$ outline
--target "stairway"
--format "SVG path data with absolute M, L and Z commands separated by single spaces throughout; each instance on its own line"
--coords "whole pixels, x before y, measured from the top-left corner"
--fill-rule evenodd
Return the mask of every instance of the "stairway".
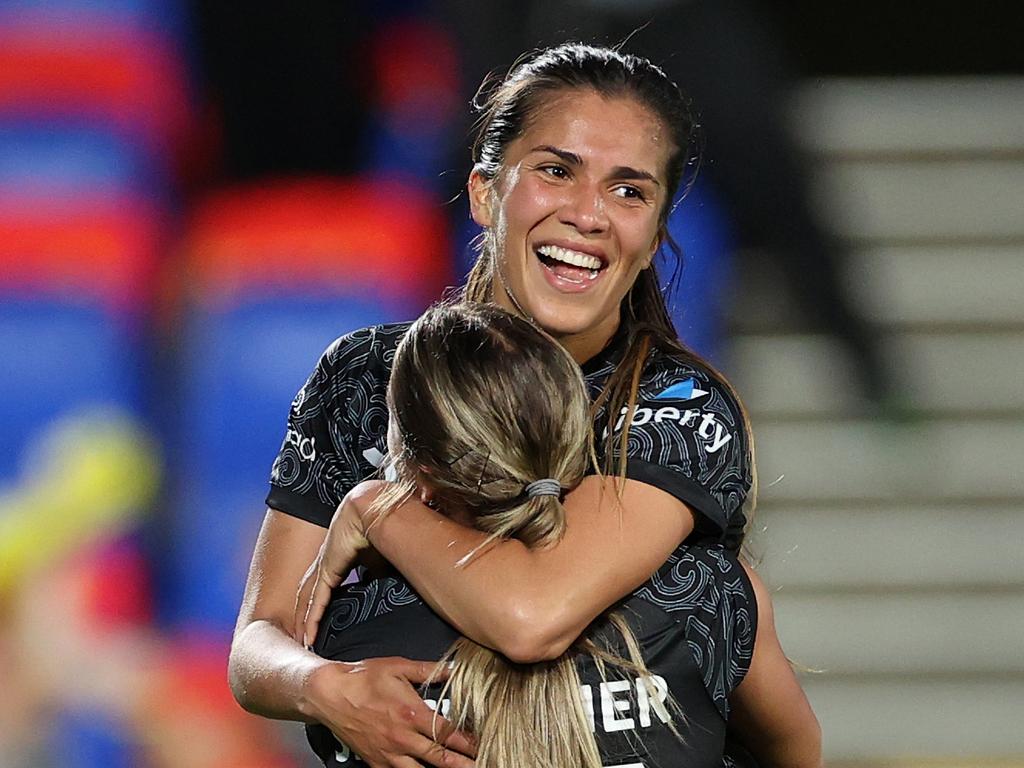
M 908 413 L 896 422 L 868 414 L 858 407 L 850 360 L 830 337 L 807 334 L 770 300 L 784 289 L 767 266 L 743 286 L 734 324 L 739 329 L 727 367 L 751 410 L 758 448 L 760 502 L 751 539 L 766 579 L 774 591 L 778 629 L 790 658 L 811 669 L 801 677 L 823 727 L 829 765 L 886 766 L 1024 766 L 1024 78 L 817 81 L 803 88 L 794 111 L 797 136 L 815 159 L 815 192 L 827 225 L 851 246 L 847 286 L 879 334 L 880 344 L 907 384 Z

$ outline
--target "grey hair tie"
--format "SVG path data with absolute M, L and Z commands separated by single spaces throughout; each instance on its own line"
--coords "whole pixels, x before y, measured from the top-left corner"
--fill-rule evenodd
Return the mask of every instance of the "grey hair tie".
M 528 483 L 525 487 L 525 492 L 528 498 L 533 498 L 541 496 L 553 496 L 560 497 L 562 493 L 562 488 L 558 480 L 551 478 L 545 478 Z

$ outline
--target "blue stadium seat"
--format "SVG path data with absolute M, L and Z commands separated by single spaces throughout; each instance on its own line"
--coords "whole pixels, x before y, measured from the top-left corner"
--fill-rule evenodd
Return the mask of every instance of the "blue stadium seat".
M 0 377 L 0 422 L 4 427 L 4 439 L 0 445 L 0 485 L 10 484 L 18 475 L 26 446 L 33 436 L 57 417 L 95 406 L 116 406 L 138 412 L 142 400 L 140 363 L 129 329 L 102 308 L 69 298 L 17 295 L 0 294 L 0 353 L 4 361 L 4 375 Z
M 230 633 L 236 618 L 249 558 L 260 525 L 271 466 L 284 436 L 289 405 L 327 345 L 340 334 L 376 323 L 415 317 L 423 307 L 384 302 L 372 296 L 338 295 L 328 299 L 288 292 L 272 297 L 256 297 L 226 311 L 199 311 L 188 318 L 184 341 L 180 417 L 172 458 L 180 484 L 174 493 L 170 584 L 166 584 L 168 615 L 162 617 L 174 625 Z
M 166 193 L 169 181 L 137 143 L 132 143 L 100 125 L 69 121 L 16 121 L 0 118 L 0 196 L 10 204 L 15 197 L 30 203 L 39 200 L 50 202 L 56 198 L 67 200 L 138 195 L 152 198 Z
M 682 270 L 676 284 L 666 297 L 670 312 L 682 340 L 701 355 L 716 362 L 726 337 L 725 319 L 729 298 L 726 292 L 732 287 L 733 253 L 735 238 L 732 224 L 714 188 L 706 179 L 702 178 L 669 217 L 668 228 L 670 234 L 682 251 Z M 662 249 L 662 255 L 654 262 L 664 283 L 672 277 L 676 258 Z

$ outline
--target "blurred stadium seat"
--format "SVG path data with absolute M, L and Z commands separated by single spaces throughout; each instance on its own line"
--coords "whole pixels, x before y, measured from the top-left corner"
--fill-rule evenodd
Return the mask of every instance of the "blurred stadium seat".
M 188 129 L 192 108 L 184 58 L 179 51 L 184 19 L 179 3 L 138 0 L 11 0 L 0 5 L 0 354 L 4 354 L 5 374 L 0 380 L 0 418 L 5 434 L 0 475 L 0 597 L 50 581 L 57 571 L 70 570 L 78 589 L 57 581 L 51 600 L 69 640 L 89 649 L 97 666 L 110 649 L 103 639 L 144 626 L 152 614 L 152 594 L 136 521 L 153 506 L 159 486 L 160 458 L 150 425 L 147 394 L 151 386 L 149 322 L 167 220 L 173 209 L 175 154 Z M 84 696 L 63 680 L 41 691 L 44 723 L 23 738 L 39 741 L 52 764 L 72 763 L 89 768 L 138 764 L 128 699 L 116 693 L 126 682 L 111 678 L 105 704 L 102 690 Z M 76 662 L 59 656 L 45 661 L 56 670 Z M 137 661 L 123 650 L 122 666 L 129 670 Z M 24 615 L 9 630 L 25 630 Z
M 406 18 L 384 25 L 374 37 L 370 53 L 375 80 L 373 111 L 367 118 L 368 166 L 382 172 L 401 176 L 438 191 L 449 191 L 453 185 L 445 176 L 452 142 L 451 131 L 459 111 L 460 77 L 458 56 L 451 33 L 439 24 L 424 19 Z
M 253 542 L 261 520 L 260 501 L 266 492 L 270 467 L 282 440 L 289 404 L 327 345 L 340 334 L 378 322 L 413 318 L 443 291 L 451 276 L 441 207 L 417 188 L 399 183 L 353 179 L 284 181 L 222 191 L 197 208 L 185 241 L 189 287 L 181 340 L 181 416 L 173 450 L 174 475 L 180 479 L 173 498 L 172 582 L 166 600 L 172 624 L 215 632 L 226 638 L 234 625 Z
M 80 16 L 73 8 L 62 11 L 41 2 L 38 8 L 16 12 L 9 8 L 0 13 L 0 120 L 64 120 L 69 118 L 96 123 L 158 153 L 170 153 L 189 126 L 191 105 L 184 64 L 171 41 L 142 26 L 133 26 L 116 14 L 86 13 Z

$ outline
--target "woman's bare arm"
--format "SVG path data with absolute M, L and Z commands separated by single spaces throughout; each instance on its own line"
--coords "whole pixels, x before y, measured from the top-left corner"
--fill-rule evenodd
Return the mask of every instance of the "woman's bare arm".
M 746 676 L 730 697 L 731 712 L 729 728 L 766 768 L 821 768 L 822 759 L 820 726 L 793 670 L 783 651 L 775 629 L 772 602 L 767 588 L 753 569 L 743 564 L 753 585 L 758 607 L 757 633 L 751 665 Z
M 455 523 L 417 501 L 409 501 L 368 525 L 366 535 L 374 547 L 409 579 L 420 595 L 463 634 L 521 663 L 556 657 L 566 649 L 602 611 L 647 580 L 694 528 L 693 514 L 685 504 L 658 488 L 634 481 L 625 480 L 620 506 L 611 478 L 587 477 L 566 499 L 567 532 L 557 544 L 545 549 L 530 549 L 514 539 L 494 543 L 460 566 L 460 561 L 487 539 L 485 534 Z M 373 496 L 357 489 L 364 499 Z
M 472 746 L 463 734 L 456 732 L 446 740 L 447 751 L 434 743 L 430 737 L 436 730 L 434 716 L 412 686 L 426 680 L 437 662 L 392 658 L 372 659 L 352 664 L 324 660 L 293 640 L 290 631 L 295 608 L 296 588 L 324 539 L 326 529 L 274 510 L 268 510 L 257 542 L 229 658 L 229 682 L 236 699 L 248 711 L 268 717 L 323 723 L 373 767 L 408 765 L 411 757 L 431 765 L 471 768 Z
M 302 578 L 305 568 L 304 559 L 315 557 L 326 532 L 322 528 L 273 510 L 268 510 L 257 541 L 229 657 L 229 680 L 236 699 L 248 710 L 267 717 L 312 721 L 306 700 L 310 676 L 328 663 L 292 640 L 281 620 L 284 606 L 292 607 L 294 599 L 292 585 Z

